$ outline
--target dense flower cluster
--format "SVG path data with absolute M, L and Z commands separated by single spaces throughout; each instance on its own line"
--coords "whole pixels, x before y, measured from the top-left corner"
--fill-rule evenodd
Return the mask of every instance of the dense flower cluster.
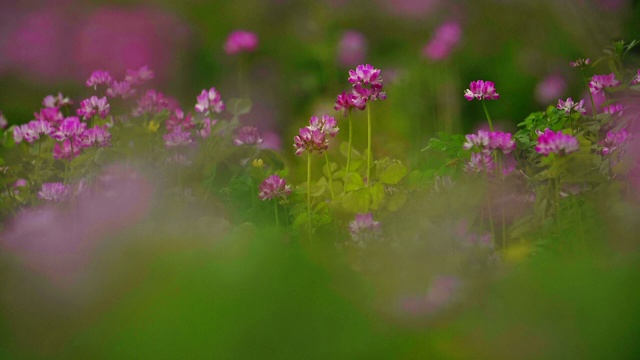
M 250 126 L 245 126 L 240 128 L 238 132 L 233 141 L 234 146 L 251 145 L 258 145 L 262 144 L 263 140 L 259 133 L 257 128 Z
M 170 148 L 187 146 L 192 144 L 193 140 L 191 138 L 191 133 L 188 131 L 183 131 L 182 126 L 178 126 L 173 129 L 173 131 L 162 136 L 165 143 L 165 147 Z
M 353 84 L 352 94 L 354 95 L 353 101 L 354 107 L 364 109 L 369 101 L 384 100 L 387 98 L 386 93 L 382 91 L 383 87 L 383 81 L 380 69 L 375 68 L 369 64 L 358 65 L 355 70 L 349 70 L 349 76 L 348 81 Z
M 52 95 L 47 95 L 43 100 L 42 105 L 46 108 L 48 108 L 59 109 L 60 107 L 69 106 L 73 104 L 69 97 L 67 97 L 63 96 L 63 94 L 59 92 L 56 96 Z
M 603 145 L 602 152 L 603 155 L 608 155 L 612 153 L 619 148 L 623 146 L 626 142 L 629 135 L 628 131 L 625 128 L 617 132 L 613 132 L 611 131 L 607 132 L 606 137 L 599 143 L 602 147 Z
M 101 70 L 95 70 L 90 76 L 86 82 L 86 87 L 93 87 L 95 91 L 98 85 L 109 85 L 113 79 L 109 72 Z
M 352 93 L 343 92 L 338 95 L 334 106 L 334 110 L 342 112 L 343 116 L 348 116 L 351 111 L 355 108 L 359 110 L 364 110 L 366 105 L 360 102 L 357 106 L 355 102 L 356 96 Z
M 589 58 L 583 59 L 581 58 L 571 62 L 568 64 L 572 67 L 584 68 L 585 67 L 591 63 L 589 62 L 591 62 Z
M 369 241 L 378 239 L 382 236 L 381 225 L 378 221 L 373 221 L 373 213 L 368 213 L 364 214 L 356 214 L 354 220 L 349 225 L 349 230 L 353 241 L 357 243 L 358 245 L 363 246 Z
M 82 116 L 85 121 L 91 118 L 97 114 L 101 118 L 105 118 L 109 115 L 110 111 L 110 106 L 108 102 L 106 97 L 99 98 L 93 95 L 91 98 L 83 100 L 80 104 L 80 108 L 77 109 L 77 115 Z
M 199 113 L 204 113 L 205 116 L 210 114 L 210 112 L 221 113 L 225 108 L 224 102 L 222 100 L 220 95 L 213 86 L 208 90 L 203 90 L 197 97 L 197 103 L 195 106 L 195 111 Z
M 53 183 L 43 183 L 41 189 L 38 193 L 38 198 L 51 201 L 60 201 L 65 199 L 68 194 L 68 188 L 63 184 L 59 182 Z
M 337 123 L 334 117 L 326 115 L 323 115 L 321 119 L 313 115 L 310 119 L 310 123 L 309 128 L 321 131 L 326 135 L 333 137 L 339 132 L 339 128 L 337 127 Z
M 237 54 L 243 52 L 252 52 L 256 50 L 258 45 L 258 37 L 255 33 L 243 30 L 236 30 L 229 34 L 229 35 L 224 46 L 224 49 L 227 54 L 232 55 Z
M 289 185 L 286 184 L 286 180 L 277 175 L 272 175 L 267 178 L 260 184 L 258 188 L 259 192 L 258 196 L 261 201 L 270 200 L 276 198 L 286 199 L 286 197 L 290 195 L 292 191 Z
M 616 103 L 614 104 L 613 104 L 606 106 L 603 107 L 603 111 L 604 113 L 613 115 L 616 114 L 622 114 L 624 107 L 620 104 Z
M 499 99 L 499 95 L 496 91 L 494 83 L 490 81 L 478 80 L 470 83 L 470 88 L 465 90 L 464 96 L 468 101 L 472 101 L 473 99 L 482 100 L 495 100 Z
M 155 114 L 159 113 L 164 110 L 174 110 L 177 106 L 175 100 L 165 96 L 164 94 L 156 90 L 150 89 L 142 96 L 137 100 L 137 107 L 133 111 L 133 116 L 140 116 L 146 114 Z
M 565 100 L 559 99 L 558 102 L 557 109 L 565 111 L 566 114 L 570 114 L 572 111 L 575 112 L 582 114 L 586 114 L 586 110 L 584 107 L 584 99 L 576 103 L 573 101 L 571 97 L 570 97 Z
M 500 150 L 506 155 L 508 154 L 516 148 L 516 143 L 512 138 L 512 134 L 498 131 L 491 131 L 479 130 L 477 134 L 466 134 L 466 141 L 463 145 L 463 149 L 468 150 L 476 148 L 483 152 L 490 153 L 494 150 Z
M 535 148 L 536 152 L 547 156 L 552 153 L 560 155 L 568 154 L 579 150 L 579 144 L 577 139 L 570 135 L 562 133 L 561 131 L 555 132 L 547 128 L 538 138 L 538 143 Z
M 592 93 L 601 93 L 605 88 L 610 87 L 614 87 L 620 85 L 620 81 L 617 80 L 614 73 L 611 73 L 607 75 L 593 75 L 592 79 L 589 83 L 589 88 Z
M 472 154 L 469 162 L 465 164 L 464 170 L 468 173 L 481 173 L 479 172 L 488 173 L 492 173 L 496 166 L 491 154 L 484 152 L 478 152 Z
M 307 126 L 300 129 L 299 134 L 294 137 L 294 141 L 295 155 L 299 156 L 306 151 L 310 153 L 321 153 L 328 149 L 328 140 L 323 132 L 318 129 L 313 129 Z

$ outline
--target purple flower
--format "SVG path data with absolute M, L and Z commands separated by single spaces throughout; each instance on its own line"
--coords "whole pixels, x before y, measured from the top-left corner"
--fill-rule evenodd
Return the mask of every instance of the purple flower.
M 57 130 L 53 131 L 50 135 L 54 139 L 59 141 L 63 141 L 68 139 L 73 138 L 79 135 L 86 129 L 86 123 L 81 123 L 78 117 L 66 117 L 62 122 Z
M 349 77 L 348 81 L 354 85 L 361 83 L 364 85 L 378 85 L 382 86 L 382 77 L 380 76 L 381 70 L 375 68 L 369 64 L 362 65 L 358 65 L 355 70 L 349 70 Z
M 149 69 L 148 65 L 145 65 L 136 70 L 127 69 L 127 74 L 124 81 L 132 85 L 139 85 L 154 78 L 155 75 L 153 71 Z
M 78 142 L 83 148 L 87 148 L 97 144 L 99 148 L 100 147 L 107 147 L 111 145 L 111 135 L 106 125 L 104 126 L 96 126 L 92 128 L 86 130 L 81 134 L 77 138 Z
M 224 47 L 225 52 L 229 55 L 234 55 L 243 52 L 252 52 L 256 50 L 258 45 L 258 37 L 255 33 L 247 31 L 241 30 L 237 30 L 230 33 L 226 40 Z
M 93 95 L 91 98 L 83 100 L 80 104 L 80 108 L 76 110 L 78 116 L 82 116 L 84 120 L 88 120 L 97 114 L 101 118 L 105 118 L 109 115 L 110 111 L 110 106 L 108 102 L 106 97 L 99 98 Z
M 620 104 L 617 103 L 613 104 L 603 107 L 603 111 L 604 113 L 613 115 L 618 113 L 622 114 L 624 107 Z
M 48 122 L 54 125 L 61 123 L 64 118 L 64 116 L 58 108 L 54 107 L 46 107 L 42 109 L 38 112 L 33 113 L 36 120 L 43 120 Z
M 353 97 L 352 101 L 354 106 L 359 109 L 364 109 L 368 101 L 384 100 L 387 98 L 386 93 L 382 91 L 383 87 L 383 84 L 380 70 L 375 68 L 369 64 L 358 65 L 355 70 L 349 70 L 349 77 L 348 81 L 353 84 L 353 89 L 352 91 Z
M 280 198 L 283 200 L 292 193 L 291 187 L 286 184 L 286 180 L 277 175 L 271 175 L 262 182 L 259 186 L 259 192 L 258 196 L 261 201 L 270 200 L 276 198 Z
M 173 132 L 163 135 L 163 138 L 165 142 L 165 147 L 170 148 L 185 146 L 192 144 L 193 140 L 191 138 L 191 133 L 187 131 L 188 132 L 183 132 L 182 128 L 179 126 L 174 128 Z
M 131 86 L 132 84 L 128 81 L 123 81 L 119 82 L 114 80 L 109 85 L 106 91 L 106 95 L 111 98 L 120 97 L 123 99 L 127 98 L 135 94 L 135 90 Z
M 51 201 L 60 201 L 64 199 L 68 193 L 68 188 L 64 184 L 59 182 L 53 183 L 43 183 L 41 189 L 38 193 L 38 198 Z
M 352 109 L 357 108 L 360 110 L 364 110 L 364 106 L 357 107 L 355 106 L 356 96 L 352 93 L 343 92 L 338 95 L 335 103 L 334 108 L 337 111 L 341 111 L 344 116 L 348 116 Z
M 6 118 L 4 116 L 2 112 L 0 112 L 0 129 L 4 129 L 8 126 L 8 122 Z
M 137 107 L 133 111 L 133 116 L 140 116 L 146 113 L 156 114 L 164 110 L 172 110 L 178 107 L 176 103 L 172 98 L 166 97 L 163 93 L 150 89 L 139 99 L 137 101 Z
M 577 103 L 574 102 L 571 97 L 570 97 L 565 100 L 559 99 L 558 102 L 557 109 L 565 111 L 566 114 L 570 114 L 571 110 L 572 111 L 582 114 L 586 114 L 586 110 L 584 107 L 584 103 L 585 103 L 584 99 L 581 100 Z
M 166 122 L 165 121 L 166 128 L 168 132 L 173 132 L 176 127 L 180 127 L 184 130 L 189 130 L 195 127 L 196 125 L 192 117 L 191 113 L 186 114 L 186 117 L 184 113 L 181 108 L 176 108 L 170 115 Z
M 468 173 L 472 173 L 485 172 L 489 173 L 493 171 L 496 166 L 490 153 L 482 152 L 472 154 L 469 162 L 465 165 L 464 170 Z
M 609 155 L 617 149 L 621 147 L 626 141 L 629 135 L 627 129 L 622 129 L 621 131 L 615 132 L 610 131 L 606 133 L 606 138 L 599 143 L 603 147 L 602 152 L 603 155 Z
M 57 96 L 49 95 L 48 95 L 44 98 L 42 103 L 45 108 L 55 108 L 57 109 L 64 106 L 72 105 L 73 103 L 68 97 L 64 97 L 60 91 Z
M 592 93 L 598 93 L 602 92 L 604 88 L 609 87 L 614 87 L 619 85 L 621 83 L 615 77 L 615 73 L 611 73 L 607 75 L 593 75 L 592 79 L 589 84 L 589 88 Z
M 233 143 L 235 146 L 250 145 L 260 145 L 263 141 L 258 132 L 257 128 L 249 126 L 245 126 L 240 128 L 237 134 L 234 138 Z
M 195 106 L 195 111 L 199 113 L 204 113 L 205 116 L 211 112 L 220 113 L 226 108 L 219 94 L 213 86 L 207 91 L 206 89 L 201 92 L 197 97 L 197 103 Z
M 202 122 L 202 128 L 198 130 L 197 129 L 197 133 L 200 137 L 204 138 L 208 138 L 210 136 L 211 132 L 211 127 L 217 123 L 216 119 L 212 120 L 208 118 L 204 118 Z
M 82 145 L 76 138 L 72 138 L 59 143 L 54 144 L 53 155 L 54 159 L 61 160 L 70 160 L 79 155 L 82 149 Z
M 328 149 L 328 141 L 326 138 L 325 133 L 317 129 L 313 129 L 309 127 L 304 127 L 299 130 L 299 134 L 294 137 L 294 141 L 295 155 L 300 156 L 304 151 L 308 151 L 310 153 L 315 153 L 313 152 L 321 153 L 327 149 Z
M 472 101 L 473 99 L 482 100 L 495 100 L 499 99 L 499 95 L 496 91 L 494 82 L 489 81 L 478 80 L 470 83 L 470 89 L 466 89 L 464 96 L 468 101 Z
M 378 221 L 373 221 L 373 213 L 367 213 L 365 214 L 356 214 L 354 219 L 349 225 L 349 230 L 353 241 L 355 241 L 359 245 L 364 246 L 366 242 L 373 240 L 380 239 L 382 234 L 381 225 Z
M 578 59 L 575 61 L 570 62 L 569 65 L 572 67 L 576 67 L 583 68 L 590 64 L 590 59 L 588 58 L 584 59 Z
M 41 135 L 49 135 L 53 132 L 53 128 L 49 122 L 42 120 L 33 120 L 26 124 L 23 124 L 19 126 L 15 126 L 13 130 L 13 135 L 14 141 L 18 144 L 23 140 L 29 143 L 33 143 L 34 141 L 39 140 Z
M 365 60 L 367 49 L 367 41 L 365 37 L 362 33 L 354 31 L 346 31 L 341 38 L 338 45 L 338 62 L 344 66 L 349 66 L 360 63 Z
M 326 135 L 333 137 L 339 132 L 339 128 L 337 127 L 337 123 L 334 117 L 326 115 L 323 115 L 321 119 L 315 116 L 310 117 L 310 123 L 309 128 L 318 130 L 322 132 Z
M 483 152 L 490 153 L 494 150 L 501 150 L 506 155 L 516 149 L 516 143 L 512 138 L 512 134 L 498 131 L 492 131 L 479 130 L 477 134 L 469 134 L 465 136 L 467 141 L 463 144 L 463 149 L 468 150 L 474 148 L 476 148 Z
M 636 77 L 635 75 L 631 82 L 631 85 L 634 85 L 640 83 L 640 70 L 639 68 Z
M 562 155 L 568 154 L 579 150 L 579 144 L 577 139 L 573 136 L 562 133 L 561 131 L 555 132 L 547 128 L 538 138 L 538 144 L 535 148 L 536 152 L 547 156 L 551 153 Z
M 98 85 L 109 85 L 113 79 L 109 72 L 101 70 L 95 70 L 90 76 L 86 82 L 86 86 L 89 87 L 93 87 L 95 91 L 96 90 Z

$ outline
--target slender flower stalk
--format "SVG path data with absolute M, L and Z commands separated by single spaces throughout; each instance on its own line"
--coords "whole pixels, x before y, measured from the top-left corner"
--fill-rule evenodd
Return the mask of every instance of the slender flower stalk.
M 372 136 L 372 130 L 371 119 L 370 106 L 367 106 L 367 116 L 368 132 L 368 136 L 367 159 L 367 187 L 371 187 L 371 162 L 372 152 L 371 148 Z
M 487 100 L 498 100 L 501 96 L 496 92 L 495 83 L 490 81 L 479 80 L 470 82 L 469 89 L 465 89 L 464 96 L 466 100 L 471 101 L 475 99 L 481 101 L 486 116 L 489 123 L 490 130 L 493 131 L 493 127 L 492 122 L 487 109 L 485 102 Z
M 332 200 L 335 200 L 334 185 L 333 187 L 332 173 L 329 160 L 328 154 L 326 151 L 324 154 L 327 168 L 329 181 Z
M 488 112 L 485 101 L 481 101 L 485 114 L 489 124 L 490 131 L 493 131 L 493 128 L 492 121 Z
M 311 194 L 310 190 L 311 184 L 311 153 L 310 150 L 307 154 L 307 163 L 308 161 L 307 168 L 307 209 L 308 227 L 309 235 L 311 238 Z

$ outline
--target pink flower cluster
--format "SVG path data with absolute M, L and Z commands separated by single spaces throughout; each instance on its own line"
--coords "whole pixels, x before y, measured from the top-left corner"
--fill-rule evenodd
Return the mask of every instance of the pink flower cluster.
M 186 146 L 191 145 L 193 141 L 191 138 L 191 132 L 187 131 L 183 131 L 182 126 L 178 126 L 171 132 L 163 135 L 163 139 L 165 142 L 165 147 L 168 148 L 182 147 Z
M 631 85 L 639 84 L 640 82 L 640 70 L 639 68 L 636 77 L 635 75 L 631 82 Z
M 423 48 L 422 52 L 424 56 L 432 60 L 442 60 L 447 58 L 460 41 L 462 36 L 462 29 L 459 23 L 451 21 L 443 24 L 436 29 L 434 35 L 426 46 Z
M 258 45 L 258 37 L 255 33 L 243 30 L 238 30 L 231 32 L 227 38 L 224 48 L 225 52 L 229 55 L 234 55 L 243 52 L 252 52 L 256 50 Z
M 570 114 L 572 110 L 573 111 L 577 113 L 584 114 L 582 115 L 586 114 L 586 110 L 584 107 L 584 99 L 581 100 L 577 103 L 574 102 L 571 97 L 570 97 L 565 100 L 560 99 L 558 100 L 557 109 L 565 111 L 566 114 Z
M 38 198 L 51 201 L 61 201 L 65 199 L 68 194 L 68 187 L 63 184 L 59 182 L 53 183 L 43 183 L 41 189 L 38 193 Z
M 86 82 L 86 87 L 93 87 L 96 91 L 99 86 L 104 86 L 106 95 L 111 98 L 120 97 L 124 99 L 136 93 L 134 87 L 142 84 L 154 78 L 154 73 L 145 65 L 136 70 L 128 69 L 125 78 L 121 81 L 116 81 L 109 72 L 101 70 L 94 71 Z
M 277 175 L 272 175 L 267 178 L 260 184 L 258 188 L 259 192 L 258 196 L 261 201 L 270 200 L 276 198 L 280 198 L 284 200 L 291 194 L 292 190 L 289 185 L 286 184 L 286 180 Z
M 626 142 L 629 135 L 627 129 L 623 129 L 615 133 L 611 131 L 607 132 L 606 137 L 599 143 L 602 147 L 603 145 L 602 152 L 603 155 L 608 155 L 612 153 L 619 148 L 623 146 Z
M 492 173 L 496 166 L 492 156 L 490 153 L 482 152 L 478 152 L 472 154 L 469 162 L 465 164 L 464 169 L 467 173 Z
M 583 68 L 590 64 L 590 62 L 591 62 L 589 58 L 584 59 L 580 58 L 582 59 L 578 59 L 569 63 L 570 66 L 575 68 L 576 67 Z
M 605 88 L 610 87 L 614 87 L 620 85 L 620 81 L 617 80 L 614 73 L 611 73 L 607 75 L 593 75 L 592 79 L 589 83 L 589 87 L 590 91 L 594 94 L 603 92 Z
M 542 134 L 539 134 L 537 146 L 535 148 L 536 152 L 546 156 L 552 153 L 559 155 L 565 155 L 579 150 L 579 144 L 577 139 L 570 135 L 562 133 L 561 131 L 555 132 L 547 128 Z
M 0 110 L 0 129 L 3 129 L 7 127 L 8 126 L 8 122 L 6 118 L 4 116 L 2 112 Z
M 493 131 L 479 130 L 477 134 L 467 134 L 465 137 L 466 141 L 463 145 L 463 149 L 468 150 L 475 148 L 485 153 L 490 153 L 495 150 L 500 150 L 506 155 L 516 149 L 516 143 L 512 138 L 512 134 L 498 131 Z
M 354 220 L 349 225 L 349 230 L 353 241 L 361 246 L 365 246 L 367 242 L 378 239 L 382 236 L 381 225 L 378 221 L 373 221 L 373 213 L 367 213 L 365 214 L 356 214 Z
M 250 145 L 258 145 L 262 144 L 263 140 L 259 133 L 257 128 L 250 126 L 245 126 L 240 128 L 237 134 L 234 138 L 233 143 L 235 146 Z
M 133 116 L 137 117 L 148 113 L 151 114 L 156 114 L 161 112 L 165 110 L 174 110 L 178 107 L 177 102 L 172 98 L 166 96 L 162 93 L 153 89 L 150 89 L 142 96 L 137 100 L 137 107 L 133 111 Z
M 348 81 L 353 84 L 352 93 L 354 96 L 346 99 L 353 101 L 352 106 L 359 109 L 364 109 L 369 101 L 384 100 L 387 98 L 386 93 L 382 91 L 383 87 L 383 81 L 380 69 L 375 68 L 369 64 L 358 65 L 355 70 L 350 70 Z
M 78 116 L 82 116 L 85 121 L 90 119 L 97 114 L 101 118 L 105 118 L 109 115 L 110 111 L 110 106 L 108 102 L 106 97 L 99 98 L 93 95 L 91 98 L 83 100 L 80 104 L 80 108 L 76 110 Z
M 603 107 L 603 111 L 604 113 L 613 115 L 616 114 L 622 114 L 624 108 L 621 104 L 615 103 L 616 104 L 612 104 Z
M 214 87 L 213 87 L 208 90 L 203 90 L 197 97 L 197 102 L 195 106 L 195 111 L 199 113 L 204 113 L 205 116 L 210 114 L 210 112 L 221 113 L 225 108 L 224 102 L 221 99 L 221 97 Z
M 316 152 L 321 153 L 328 149 L 328 136 L 334 137 L 339 131 L 335 118 L 327 115 L 325 115 L 320 118 L 314 116 L 310 118 L 309 125 L 300 129 L 298 135 L 294 137 L 294 148 L 296 149 L 295 153 L 298 157 L 305 151 L 312 153 Z
M 470 88 L 465 90 L 464 96 L 468 101 L 472 101 L 473 99 L 482 100 L 495 100 L 499 99 L 499 95 L 496 91 L 494 83 L 490 81 L 478 80 L 470 83 Z

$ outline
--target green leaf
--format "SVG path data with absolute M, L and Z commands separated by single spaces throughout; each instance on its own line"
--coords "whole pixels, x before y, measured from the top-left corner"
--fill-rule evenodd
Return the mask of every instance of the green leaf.
M 406 192 L 405 191 L 401 191 L 396 193 L 391 196 L 387 205 L 388 209 L 391 211 L 396 211 L 402 207 L 406 201 L 408 196 Z
M 348 142 L 341 142 L 339 146 L 339 152 L 346 158 L 348 154 Z M 355 159 L 360 159 L 362 154 L 358 151 L 352 146 L 351 153 L 351 158 L 352 162 Z
M 398 183 L 404 178 L 407 173 L 407 168 L 403 164 L 399 163 L 392 163 L 381 173 L 380 177 L 380 181 L 383 183 L 393 185 Z
M 384 185 L 381 183 L 376 183 L 374 186 L 369 189 L 370 190 L 371 198 L 372 202 L 371 207 L 373 210 L 377 210 L 380 206 L 381 205 L 385 195 L 384 190 Z
M 362 178 L 359 174 L 354 172 L 349 172 L 351 173 L 347 173 L 344 177 L 344 192 L 348 192 L 359 189 L 364 187 L 364 182 Z
M 363 189 L 356 190 L 346 194 L 343 199 L 342 204 L 345 209 L 351 212 L 356 213 L 363 213 L 368 212 L 371 199 L 371 195 L 368 188 L 361 188 Z
M 249 99 L 244 99 L 234 98 L 227 101 L 227 108 L 229 112 L 235 116 L 239 116 L 250 112 L 252 107 L 252 101 Z
M 326 178 L 322 177 L 323 178 L 320 178 L 316 184 L 312 184 L 310 188 L 311 196 L 316 197 L 321 196 L 325 191 L 327 187 L 327 182 Z

